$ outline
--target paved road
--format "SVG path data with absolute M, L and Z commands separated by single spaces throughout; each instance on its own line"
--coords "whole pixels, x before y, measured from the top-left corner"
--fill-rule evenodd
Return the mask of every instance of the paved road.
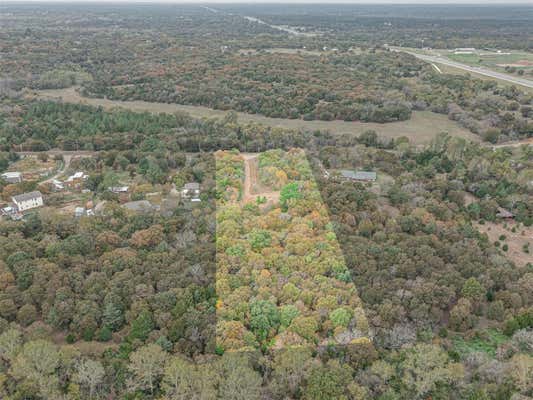
M 460 63 L 441 57 L 419 54 L 414 52 L 404 51 L 422 60 L 432 63 L 437 63 L 461 69 L 474 73 L 505 81 L 530 88 L 533 88 L 533 81 L 527 79 L 516 77 L 506 74 L 479 67 L 474 67 L 464 64 Z

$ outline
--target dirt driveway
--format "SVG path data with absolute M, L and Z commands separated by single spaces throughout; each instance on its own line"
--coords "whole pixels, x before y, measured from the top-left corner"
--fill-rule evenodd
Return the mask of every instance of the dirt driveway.
M 260 184 L 259 177 L 258 154 L 252 153 L 241 153 L 244 160 L 245 173 L 244 190 L 242 201 L 244 203 L 255 201 L 258 196 L 265 197 L 267 201 L 266 204 L 277 204 L 279 201 L 280 191 L 272 191 L 264 187 Z

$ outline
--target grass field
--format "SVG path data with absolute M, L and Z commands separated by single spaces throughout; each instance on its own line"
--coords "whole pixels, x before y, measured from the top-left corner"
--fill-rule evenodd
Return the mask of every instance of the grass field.
M 481 67 L 485 69 L 507 74 L 514 77 L 518 77 L 531 80 L 533 72 L 533 53 L 521 52 L 510 52 L 502 51 L 502 53 L 479 51 L 472 54 L 454 54 L 450 49 L 424 49 L 404 47 L 390 47 L 398 51 L 405 51 L 418 54 L 439 57 L 474 67 Z M 478 79 L 495 81 L 504 86 L 516 86 L 516 84 L 508 81 L 495 78 L 473 72 L 435 62 L 434 64 L 439 68 L 442 73 L 461 75 L 468 74 Z M 515 73 L 513 73 L 505 69 L 505 65 L 511 66 L 518 63 L 524 64 L 518 67 L 514 66 Z M 523 85 L 519 85 L 521 89 L 527 92 L 533 93 L 533 89 Z M 521 76 L 515 72 L 521 69 L 524 70 L 524 74 Z M 478 62 L 481 58 L 482 62 Z
M 452 52 L 443 52 L 442 54 L 452 60 L 473 66 L 482 66 L 496 71 L 509 73 L 510 71 L 506 70 L 505 67 L 513 67 L 516 71 L 523 70 L 524 72 L 524 76 L 526 76 L 533 71 L 533 54 L 525 52 L 505 51 L 500 53 L 484 51 L 478 51 L 471 54 L 455 54 Z
M 374 130 L 379 136 L 391 138 L 406 136 L 415 144 L 427 144 L 439 133 L 446 132 L 453 136 L 458 136 L 476 142 L 481 141 L 480 137 L 463 128 L 453 121 L 449 120 L 446 115 L 438 114 L 426 111 L 413 112 L 411 120 L 383 124 L 373 123 L 334 121 L 306 121 L 299 119 L 293 119 L 271 118 L 255 114 L 249 114 L 237 112 L 238 119 L 242 122 L 254 122 L 270 126 L 298 129 L 329 131 L 336 134 L 349 134 L 358 135 L 368 130 Z M 119 107 L 135 111 L 161 112 L 165 113 L 188 112 L 191 116 L 201 118 L 224 117 L 228 111 L 216 110 L 205 107 L 140 101 L 117 101 L 105 99 L 86 98 L 81 96 L 73 87 L 68 89 L 48 90 L 39 91 L 29 95 L 41 99 L 60 99 L 65 102 L 87 104 L 101 107 L 108 109 Z
M 475 352 L 483 352 L 494 358 L 495 356 L 497 347 L 509 339 L 506 336 L 493 329 L 488 329 L 480 333 L 480 335 L 467 340 L 459 336 L 455 337 L 453 340 L 454 347 L 457 352 L 462 355 L 466 355 Z

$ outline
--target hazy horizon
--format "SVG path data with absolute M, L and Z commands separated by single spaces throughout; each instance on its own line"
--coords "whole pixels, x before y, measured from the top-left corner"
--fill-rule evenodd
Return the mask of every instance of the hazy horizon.
M 156 4 L 196 4 L 200 5 L 221 4 L 322 4 L 326 5 L 343 4 L 366 4 L 370 5 L 374 4 L 387 5 L 445 5 L 449 4 L 458 5 L 528 5 L 533 6 L 532 0 L 514 0 L 510 2 L 506 2 L 501 0 L 336 0 L 332 2 L 328 2 L 323 0 L 261 0 L 257 1 L 251 0 L 211 0 L 207 1 L 195 0 L 24 0 L 20 1 L 14 0 L 12 1 L 4 1 L 3 4 L 10 3 L 107 3 L 111 4 L 116 3 L 143 3 L 147 4 L 151 3 Z

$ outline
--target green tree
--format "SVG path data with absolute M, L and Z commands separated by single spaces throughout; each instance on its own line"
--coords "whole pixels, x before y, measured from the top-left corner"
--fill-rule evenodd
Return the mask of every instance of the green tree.
M 275 304 L 264 300 L 256 300 L 250 304 L 250 328 L 260 340 L 265 340 L 269 335 L 270 331 L 279 328 L 280 320 L 279 312 Z
M 340 327 L 338 326 L 347 327 L 352 317 L 352 314 L 349 309 L 342 307 L 334 310 L 330 313 L 329 317 L 334 327 Z
M 347 389 L 352 379 L 351 370 L 347 365 L 342 366 L 338 360 L 331 360 L 325 365 L 319 365 L 314 367 L 311 371 L 307 380 L 307 384 L 302 395 L 304 400 L 331 400 L 348 399 L 347 394 Z
M 147 310 L 142 310 L 139 314 L 137 318 L 132 322 L 130 333 L 128 337 L 131 340 L 139 339 L 137 340 L 145 341 L 150 333 L 154 328 L 154 323 L 151 312 Z
M 299 188 L 299 184 L 296 182 L 292 182 L 282 187 L 280 194 L 280 202 L 283 211 L 287 211 L 291 199 L 298 199 L 302 196 Z

